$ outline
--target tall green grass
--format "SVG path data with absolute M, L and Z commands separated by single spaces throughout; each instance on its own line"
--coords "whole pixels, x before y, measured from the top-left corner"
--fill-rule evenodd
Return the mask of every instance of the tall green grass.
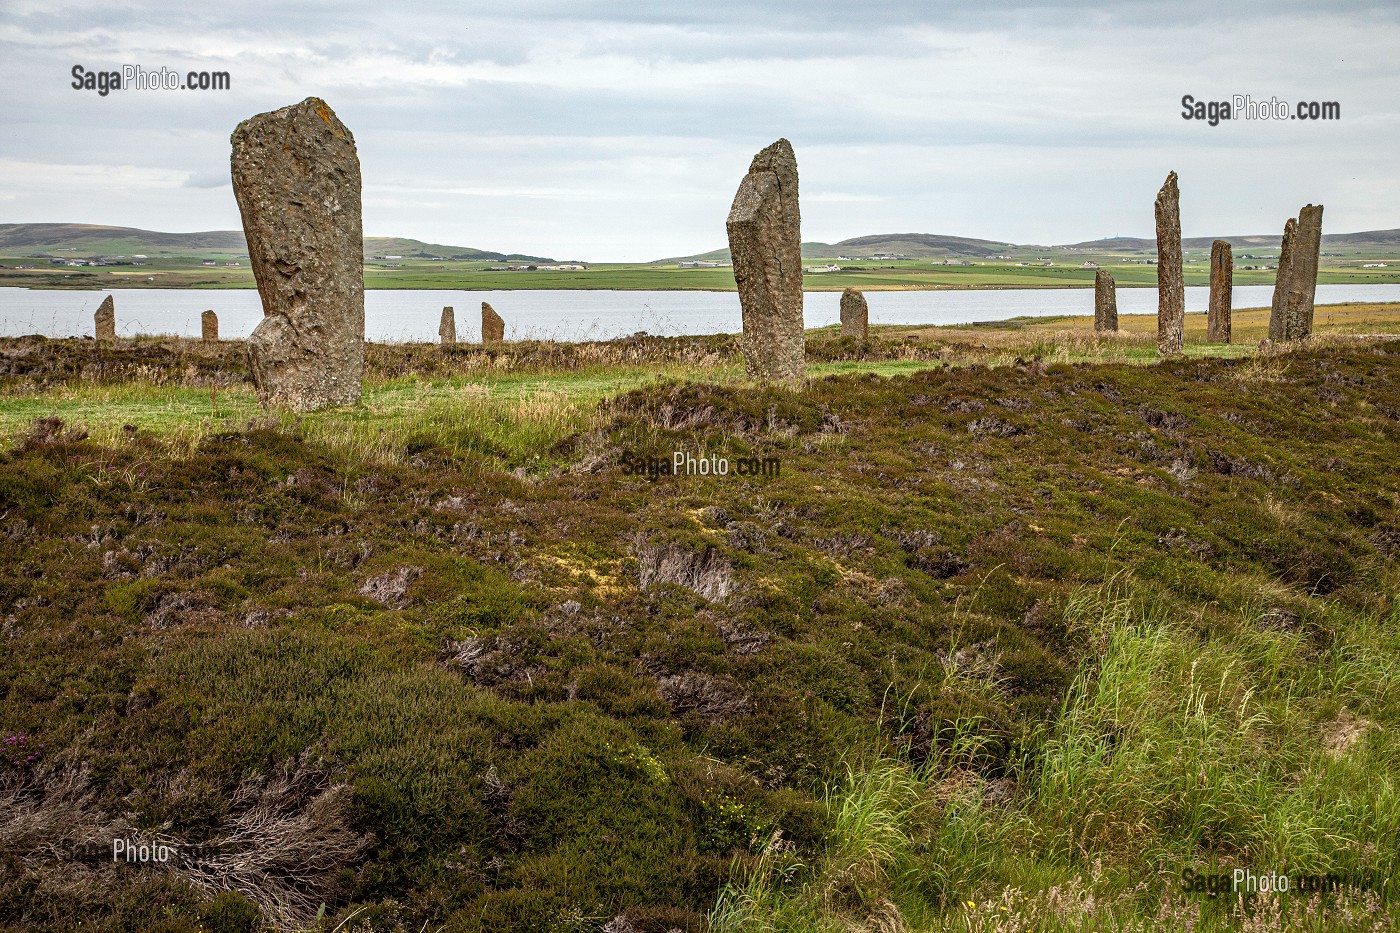
M 143 338 L 130 344 L 131 353 L 171 351 L 170 366 L 124 359 L 119 348 L 100 360 L 99 375 L 84 374 L 47 386 L 17 380 L 0 387 L 0 442 L 13 442 L 38 418 L 56 417 L 107 445 L 121 439 L 128 426 L 155 433 L 172 445 L 171 453 L 193 449 L 204 437 L 258 420 L 298 426 L 309 436 L 366 462 L 403 461 L 405 446 L 390 437 L 430 436 L 457 455 L 473 452 L 502 458 L 512 468 L 528 463 L 565 438 L 596 427 L 599 401 L 657 382 L 747 384 L 737 354 L 710 345 L 629 347 L 625 342 L 586 344 L 510 344 L 498 355 L 483 353 L 444 357 L 419 345 L 375 345 L 360 405 L 299 415 L 261 408 L 249 383 L 227 380 L 240 364 L 228 355 L 231 344 L 210 347 L 162 338 Z M 1014 365 L 1035 357 L 1049 363 L 1153 363 L 1159 359 L 1148 336 L 1038 332 L 988 336 L 982 345 L 936 346 L 918 342 L 864 345 L 822 334 L 810 345 L 809 380 L 853 374 L 900 376 L 949 365 Z M 1188 354 L 1241 356 L 1249 347 L 1188 345 Z M 54 357 L 92 352 L 87 348 L 55 344 Z M 831 344 L 845 348 L 834 359 Z
M 218 389 L 140 382 L 100 383 L 77 382 L 30 394 L 0 397 L 0 439 L 12 443 L 38 418 L 59 417 L 71 428 L 86 430 L 99 443 L 110 444 L 121 438 L 127 425 L 157 434 L 176 449 L 191 450 L 203 437 L 257 421 L 269 421 L 283 428 L 295 425 L 309 437 L 360 462 L 396 462 L 406 460 L 404 439 L 416 437 L 444 447 L 455 457 L 472 454 L 496 458 L 513 467 L 531 463 L 564 439 L 594 428 L 599 421 L 598 402 L 627 391 L 668 380 L 726 383 L 743 381 L 741 368 L 729 365 L 607 366 L 548 373 L 522 372 L 485 373 L 478 378 L 426 379 L 419 376 L 367 381 L 360 406 L 302 414 L 262 409 L 249 385 Z M 867 371 L 887 375 L 912 373 L 932 364 L 912 361 L 815 363 L 811 376 Z
M 251 421 L 270 421 L 281 427 L 298 426 L 306 435 L 360 461 L 392 461 L 406 459 L 404 438 L 430 438 L 458 455 L 471 451 L 496 456 L 518 465 L 592 424 L 598 400 L 658 379 L 665 374 L 638 368 L 562 374 L 549 378 L 520 375 L 474 380 L 396 379 L 367 383 L 360 406 L 303 414 L 261 409 L 251 387 L 243 385 L 219 390 L 132 382 L 112 384 L 76 383 L 29 395 L 0 398 L 0 436 L 12 441 L 40 417 L 60 417 L 72 428 L 87 430 L 97 442 L 110 443 L 120 438 L 126 425 L 155 433 L 177 447 L 191 447 L 211 433 L 238 428 Z
M 1171 598 L 1127 576 L 1073 594 L 1065 618 L 1087 649 L 1087 658 L 1055 722 L 1017 769 L 1015 797 L 1002 802 L 997 783 L 958 765 L 968 757 L 948 748 L 920 769 L 885 756 L 853 771 L 825 797 L 833 832 L 821 858 L 808 866 L 794 863 L 777 842 L 755 864 L 738 869 L 710 918 L 718 932 L 813 930 L 1342 930 L 1378 928 L 1397 919 L 1395 871 L 1400 867 L 1400 741 L 1400 610 L 1360 614 L 1314 600 L 1315 624 L 1291 632 L 1266 625 L 1265 600 L 1245 601 L 1235 617 L 1202 635 L 1200 621 Z M 1229 873 L 1237 868 L 1299 876 L 1339 874 L 1358 883 L 1339 892 L 1208 896 L 1183 889 L 1182 872 Z M 1385 594 L 1398 589 L 1394 570 L 1376 582 Z

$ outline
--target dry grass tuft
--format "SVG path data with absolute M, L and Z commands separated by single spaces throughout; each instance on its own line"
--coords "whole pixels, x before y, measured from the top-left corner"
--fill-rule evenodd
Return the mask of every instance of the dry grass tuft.
M 642 543 L 637 546 L 637 555 L 640 562 L 640 584 L 643 589 L 665 584 L 673 584 L 689 590 L 711 602 L 722 603 L 728 598 L 733 582 L 733 567 L 714 547 L 698 553 L 675 544 L 659 546 Z
M 234 798 L 229 819 L 212 845 L 217 854 L 181 865 L 180 874 L 191 883 L 213 893 L 230 890 L 244 894 L 260 906 L 266 915 L 287 928 L 310 920 L 328 896 L 336 873 L 354 862 L 371 841 L 349 829 L 351 791 L 348 784 L 334 783 L 302 762 L 287 762 L 279 772 L 269 777 L 252 776 L 244 780 Z

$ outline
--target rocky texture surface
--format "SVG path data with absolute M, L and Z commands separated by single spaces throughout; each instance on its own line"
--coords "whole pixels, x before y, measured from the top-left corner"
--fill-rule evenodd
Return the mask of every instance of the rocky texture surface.
M 442 311 L 440 320 L 439 333 L 440 341 L 443 346 L 450 346 L 456 344 L 455 312 L 453 306 L 445 306 Z
M 1207 315 L 1207 341 L 1213 343 L 1231 343 L 1231 331 L 1233 264 L 1232 247 L 1227 241 L 1218 239 L 1212 243 L 1209 278 L 1209 299 Z
M 97 340 L 116 340 L 114 300 L 111 295 L 107 295 L 101 303 L 94 316 L 95 330 L 95 336 Z
M 1096 332 L 1116 333 L 1118 329 L 1118 314 L 1116 300 L 1116 284 L 1111 274 L 1104 270 L 1097 270 L 1095 278 L 1095 313 L 1094 328 Z
M 219 340 L 218 319 L 216 313 L 212 310 L 205 310 L 201 316 L 201 332 L 202 340 L 209 342 L 215 342 Z
M 842 294 L 840 304 L 841 335 L 856 337 L 863 340 L 868 337 L 868 305 L 862 291 L 852 288 L 845 288 Z
M 1299 214 L 1287 295 L 1289 340 L 1297 340 L 1310 336 L 1313 328 L 1315 294 L 1321 242 L 1323 205 L 1308 204 L 1303 207 Z
M 750 378 L 768 381 L 799 381 L 805 374 L 805 356 L 797 162 L 789 141 L 780 139 L 756 155 L 735 196 L 726 224 L 735 277 L 742 307 L 746 372 Z
M 1292 278 L 1293 255 L 1297 236 L 1297 220 L 1290 217 L 1285 224 L 1272 299 L 1268 339 L 1275 344 L 1290 341 L 1289 306 L 1288 292 Z
M 505 328 L 504 321 L 488 302 L 482 302 L 482 343 L 496 343 L 504 341 L 504 334 Z
M 1155 212 L 1158 265 L 1158 350 L 1162 356 L 1181 354 L 1184 337 L 1184 314 L 1185 310 L 1178 183 L 1177 173 L 1171 171 L 1159 192 L 1155 204 Z
M 251 335 L 248 346 L 250 369 L 261 401 L 303 411 L 359 402 L 364 358 L 364 305 L 360 167 L 353 137 L 323 100 L 308 97 L 304 102 L 244 120 L 233 133 L 231 163 L 234 189 L 265 316 Z

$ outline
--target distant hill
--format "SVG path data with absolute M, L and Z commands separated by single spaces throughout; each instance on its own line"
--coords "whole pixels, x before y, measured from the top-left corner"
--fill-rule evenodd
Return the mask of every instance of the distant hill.
M 31 223 L 27 224 L 0 224 L 0 248 L 8 251 L 23 250 L 46 250 L 76 248 L 82 251 L 105 251 L 112 243 L 120 243 L 122 251 L 134 246 L 157 252 L 161 249 L 186 251 L 235 251 L 246 255 L 246 243 L 242 231 L 212 231 L 188 233 L 167 233 L 124 227 L 83 224 L 51 223 Z
M 981 257 L 994 256 L 1014 246 L 1010 243 L 944 235 L 906 233 L 864 236 L 843 240 L 833 246 L 844 254 L 855 257 L 882 254 L 899 254 L 918 258 Z
M 917 258 L 981 258 L 1002 254 L 1044 251 L 1054 248 L 1066 248 L 1112 252 L 1156 252 L 1155 239 L 1128 237 L 1107 238 L 1053 247 L 932 234 L 905 233 L 872 235 L 846 239 L 836 243 L 806 242 L 802 244 L 803 259 L 833 258 L 839 255 L 861 258 L 884 254 L 891 254 Z M 1376 248 L 1383 249 L 1400 247 L 1400 229 L 1323 235 L 1323 247 Z M 1220 237 L 1236 248 L 1278 248 L 1281 237 L 1280 233 Z M 657 260 L 657 263 L 700 260 L 725 262 L 731 258 L 727 248 L 696 255 Z M 1183 247 L 1189 249 L 1209 249 L 1215 237 L 1183 238 Z
M 1390 229 L 1341 234 L 1323 234 L 1322 247 L 1383 248 L 1400 246 L 1400 229 Z M 1073 248 L 1081 249 L 1115 251 L 1140 251 L 1155 252 L 1156 239 L 1123 237 L 1115 237 L 1070 244 Z M 1236 248 L 1276 248 L 1280 245 L 1282 229 L 1276 234 L 1226 236 L 1220 237 Z M 1183 247 L 1189 249 L 1209 249 L 1216 237 L 1189 237 L 1182 240 Z
M 926 234 L 909 233 L 864 236 L 843 240 L 834 244 L 812 241 L 802 242 L 801 251 L 803 259 L 828 258 L 843 255 L 859 258 L 885 254 L 895 254 L 919 258 L 982 257 L 995 255 L 1005 250 L 1014 248 L 1012 244 L 971 238 Z M 681 261 L 729 261 L 731 257 L 729 249 L 720 249 L 692 256 L 674 257 L 656 261 L 662 263 Z
M 674 257 L 658 260 L 654 263 L 671 263 L 681 261 L 694 261 L 727 262 L 732 260 L 730 249 L 724 248 L 690 256 Z M 830 244 L 812 241 L 801 243 L 801 253 L 804 258 L 816 258 L 833 256 L 836 248 Z
M 0 251 L 10 254 L 39 252 L 72 251 L 77 255 L 111 255 L 141 253 L 152 255 L 169 255 L 221 253 L 247 257 L 247 245 L 242 231 L 212 231 L 185 233 L 167 233 L 127 227 L 81 224 L 32 223 L 28 224 L 0 224 Z M 447 258 L 492 261 L 552 262 L 546 257 L 501 253 L 465 247 L 426 243 L 413 239 L 389 237 L 364 237 L 365 256 L 396 255 L 408 258 L 434 256 Z
M 416 257 L 420 258 L 436 256 L 452 259 L 498 261 L 534 262 L 554 262 L 551 258 L 521 254 L 505 254 L 473 248 L 427 243 L 413 239 L 385 237 L 364 237 L 365 256 L 397 255 L 407 258 Z
M 246 243 L 241 230 L 181 233 L 157 232 L 137 228 L 84 224 L 32 223 L 28 224 L 0 224 L 0 255 L 46 255 L 63 249 L 77 256 L 109 256 L 137 254 L 247 257 Z M 936 234 L 900 233 L 862 236 L 831 243 L 811 241 L 801 244 L 804 260 L 841 257 L 866 258 L 887 253 L 920 259 L 982 258 L 1003 254 L 1045 251 L 1051 247 Z M 364 256 L 438 257 L 462 260 L 525 262 L 555 262 L 547 257 L 504 253 L 395 237 L 364 237 Z M 1340 234 L 1323 234 L 1323 248 L 1392 250 L 1400 247 L 1400 228 Z M 1154 238 L 1113 237 L 1054 247 L 1111 252 L 1155 252 Z M 1222 237 L 1237 248 L 1277 248 L 1282 232 L 1278 233 Z M 658 264 L 682 261 L 729 261 L 729 249 L 719 249 L 701 254 L 657 260 Z M 1183 238 L 1186 249 L 1210 249 L 1213 237 Z

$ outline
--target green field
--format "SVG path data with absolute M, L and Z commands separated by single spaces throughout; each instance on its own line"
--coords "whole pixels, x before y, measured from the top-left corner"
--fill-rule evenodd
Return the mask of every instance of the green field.
M 1055 247 L 1029 249 L 1016 246 L 1007 260 L 969 258 L 967 266 L 944 265 L 942 259 L 877 260 L 804 257 L 804 268 L 839 264 L 840 272 L 807 272 L 803 287 L 816 290 L 852 287 L 866 290 L 944 288 L 1093 287 L 1095 272 L 1079 268 L 1086 260 L 1101 264 L 1123 287 L 1156 286 L 1156 267 L 1142 263 L 1150 252 L 1114 253 Z M 734 279 L 729 268 L 682 269 L 674 262 L 637 264 L 589 263 L 586 271 L 488 271 L 505 262 L 412 258 L 365 261 L 365 287 L 488 290 L 533 289 L 681 289 L 734 290 Z M 97 288 L 129 287 L 216 288 L 255 287 L 246 253 L 208 250 L 183 254 L 151 252 L 143 265 L 82 268 L 50 266 L 47 257 L 0 255 L 0 286 L 55 288 Z M 1377 246 L 1329 248 L 1321 259 L 1318 281 L 1325 284 L 1400 283 L 1400 248 Z M 1243 265 L 1277 265 L 1277 247 L 1236 251 L 1235 285 L 1272 285 L 1273 270 L 1244 270 Z M 1184 271 L 1187 285 L 1208 285 L 1208 251 L 1187 250 Z M 74 253 L 45 254 L 80 257 L 95 254 L 93 245 Z M 1386 268 L 1362 268 L 1376 262 L 1388 262 Z M 1239 259 L 1243 251 L 1263 259 Z M 17 269 L 22 263 L 36 266 L 31 270 Z M 217 262 L 216 267 L 203 266 L 205 260 Z

